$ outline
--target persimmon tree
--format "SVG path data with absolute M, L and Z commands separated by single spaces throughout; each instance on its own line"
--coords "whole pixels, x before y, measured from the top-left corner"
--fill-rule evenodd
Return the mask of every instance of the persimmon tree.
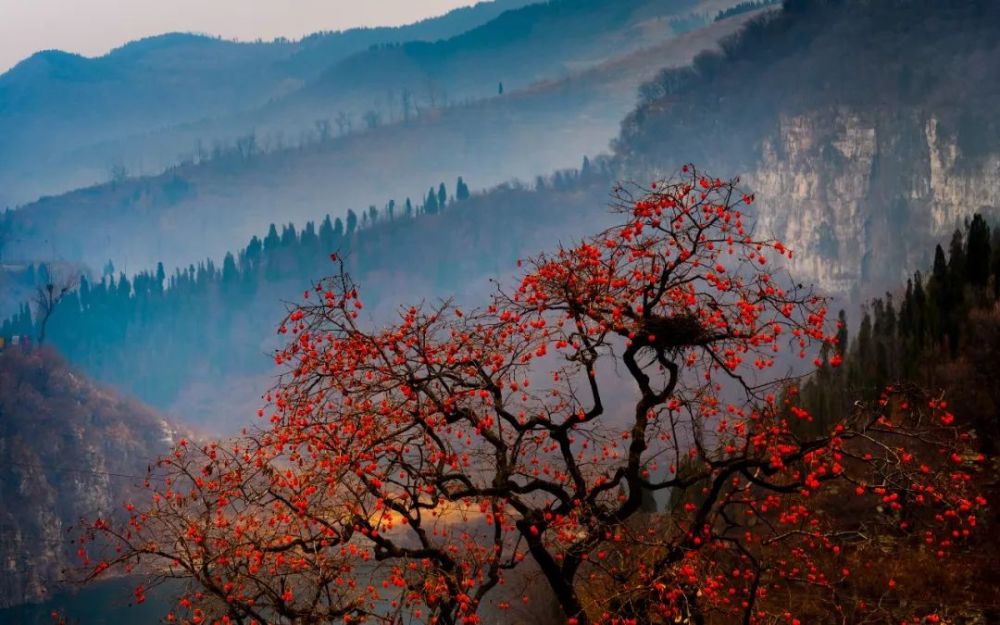
M 849 591 L 850 557 L 887 535 L 918 533 L 942 558 L 970 532 L 985 501 L 971 487 L 977 459 L 965 451 L 969 435 L 956 430 L 944 403 L 903 388 L 889 389 L 875 406 L 861 406 L 827 431 L 815 434 L 788 372 L 809 368 L 832 337 L 822 299 L 781 272 L 781 260 L 793 256 L 781 243 L 755 235 L 745 213 L 753 197 L 738 191 L 737 182 L 712 179 L 687 166 L 671 181 L 616 193 L 620 226 L 528 261 L 518 283 L 498 290 L 484 308 L 466 311 L 449 302 L 401 308 L 396 323 L 374 328 L 364 319 L 359 290 L 344 270 L 314 285 L 278 330 L 291 338 L 274 359 L 286 372 L 271 394 L 261 428 L 227 443 L 183 444 L 150 477 L 151 503 L 130 508 L 131 521 L 121 528 L 98 520 L 84 552 L 93 576 L 114 568 L 195 582 L 168 619 L 189 623 L 327 623 L 336 622 L 479 623 L 487 604 L 502 615 L 508 601 L 490 599 L 524 571 L 549 587 L 569 624 L 726 623 L 797 623 L 789 596 L 812 594 L 840 616 L 867 610 Z M 826 510 L 849 504 L 856 513 L 849 524 Z

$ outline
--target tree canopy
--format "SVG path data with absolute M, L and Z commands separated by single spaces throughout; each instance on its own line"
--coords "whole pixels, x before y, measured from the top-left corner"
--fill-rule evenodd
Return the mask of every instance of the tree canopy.
M 91 526 L 90 576 L 118 568 L 192 580 L 193 587 L 167 619 L 193 623 L 477 623 L 500 587 L 532 574 L 551 591 L 568 625 L 607 624 L 800 622 L 783 595 L 813 596 L 831 614 L 860 610 L 886 614 L 882 602 L 859 602 L 852 565 L 882 534 L 913 531 L 942 558 L 970 534 L 986 501 L 975 492 L 972 476 L 981 461 L 943 403 L 894 386 L 814 435 L 811 414 L 798 402 L 797 383 L 786 374 L 789 359 L 822 365 L 821 353 L 846 341 L 827 321 L 824 300 L 781 274 L 781 261 L 793 254 L 782 243 L 757 236 L 744 212 L 753 199 L 732 182 L 715 179 L 686 166 L 676 177 L 648 188 L 617 188 L 618 226 L 525 262 L 520 279 L 475 311 L 447 303 L 402 307 L 395 324 L 367 328 L 359 288 L 342 269 L 307 291 L 279 329 L 289 342 L 274 358 L 286 372 L 261 412 L 262 426 L 232 441 L 182 444 L 149 477 L 150 503 L 130 505 L 131 521 L 121 528 L 99 519 Z M 857 519 L 850 527 L 822 511 L 824 500 L 855 509 Z

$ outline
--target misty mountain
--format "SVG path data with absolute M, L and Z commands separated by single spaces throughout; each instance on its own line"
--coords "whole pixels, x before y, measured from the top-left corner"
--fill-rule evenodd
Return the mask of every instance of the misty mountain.
M 423 113 L 480 100 L 544 81 L 566 78 L 648 46 L 655 46 L 670 38 L 710 23 L 713 7 L 733 5 L 725 0 L 628 0 L 620 3 L 606 0 L 550 0 L 506 11 L 492 20 L 459 35 L 438 41 L 418 40 L 376 45 L 331 65 L 315 79 L 256 110 L 173 129 L 143 141 L 147 151 L 152 144 L 160 154 L 191 154 L 195 143 L 237 143 L 250 132 L 272 144 L 304 143 L 311 134 L 351 131 L 412 118 Z M 132 161 L 140 157 L 133 146 L 121 145 L 122 153 Z
M 658 44 L 679 29 L 668 18 L 690 11 L 698 4 L 697 0 L 674 0 L 654 3 L 647 0 L 552 0 L 506 12 L 489 22 L 449 39 L 434 42 L 417 41 L 381 46 L 350 57 L 330 67 L 316 80 L 288 99 L 363 99 L 387 90 L 407 93 L 418 101 L 462 100 L 494 95 L 502 84 L 505 89 L 519 89 L 541 80 L 562 78 L 648 45 Z
M 531 0 L 494 0 L 402 27 L 364 28 L 316 34 L 295 42 L 280 39 L 270 42 L 240 43 L 195 35 L 174 33 L 131 42 L 101 57 L 91 58 L 54 50 L 37 53 L 0 76 L 0 186 L 0 206 L 21 203 L 38 197 L 122 175 L 127 167 L 159 168 L 177 155 L 146 153 L 147 163 L 128 161 L 111 148 L 118 139 L 144 135 L 164 128 L 253 109 L 312 80 L 330 65 L 371 46 L 403 41 L 436 40 L 457 35 L 490 20 L 505 11 L 527 4 Z
M 712 40 L 705 32 L 736 26 L 727 20 L 574 76 L 413 121 L 291 150 L 211 161 L 162 176 L 85 190 L 10 213 L 13 232 L 78 243 L 68 251 L 100 267 L 102 253 L 111 248 L 154 261 L 154 254 L 187 253 L 176 284 L 191 282 L 194 296 L 154 323 L 138 302 L 122 304 L 126 320 L 90 312 L 87 330 L 72 322 L 53 330 L 53 339 L 101 379 L 116 381 L 149 401 L 185 414 L 192 405 L 208 420 L 234 393 L 217 393 L 222 380 L 259 389 L 249 378 L 267 373 L 264 356 L 275 343 L 262 333 L 280 320 L 280 300 L 292 299 L 329 268 L 325 258 L 332 243 L 304 253 L 302 224 L 336 208 L 375 206 L 372 220 L 351 240 L 352 269 L 367 287 L 376 307 L 427 296 L 462 292 L 509 267 L 514 258 L 588 231 L 599 221 L 613 178 L 651 179 L 690 159 L 721 175 L 743 175 L 748 187 L 758 192 L 759 227 L 788 240 L 796 250 L 799 274 L 837 293 L 888 284 L 893 275 L 926 264 L 923 241 L 940 237 L 969 211 L 996 208 L 997 178 L 987 175 L 999 155 L 975 145 L 976 134 L 948 124 L 963 120 L 990 137 L 989 105 L 998 89 L 987 75 L 976 81 L 938 75 L 946 71 L 980 72 L 973 60 L 991 61 L 995 43 L 987 3 L 952 5 L 913 0 L 889 6 L 845 0 L 817 3 L 790 3 L 783 12 L 753 13 L 745 30 L 687 66 L 665 70 L 641 88 L 642 101 L 624 121 L 613 159 L 602 166 L 601 183 L 552 182 L 535 189 L 506 185 L 417 220 L 387 213 L 390 198 L 400 212 L 407 196 L 419 207 L 428 187 L 461 175 L 478 187 L 497 182 L 486 170 L 472 176 L 473 161 L 498 168 L 519 149 L 528 163 L 553 137 L 583 127 L 584 109 L 559 108 L 560 104 L 607 100 L 585 94 L 614 92 L 672 54 L 691 53 L 693 40 Z M 266 220 L 300 223 L 299 229 L 283 225 L 279 248 L 299 249 L 267 271 L 245 267 L 247 248 L 231 257 L 236 272 L 254 276 L 252 295 L 225 295 L 225 262 L 197 263 L 198 253 L 220 238 L 212 229 L 247 240 L 266 231 Z M 830 70 L 831 81 L 807 69 L 839 65 L 844 58 L 867 59 L 887 88 L 878 96 Z M 485 141 L 461 148 L 468 127 L 490 128 L 494 136 L 510 142 L 516 119 L 523 138 L 510 151 L 483 149 Z M 158 365 L 139 362 L 145 352 L 165 346 L 178 352 Z M 383 195 L 349 196 L 350 178 L 363 178 Z M 904 230 L 910 239 L 895 245 L 872 246 L 871 240 L 891 241 Z M 939 49 L 953 49 L 948 66 L 932 62 Z M 940 77 L 940 89 L 901 88 L 915 79 L 933 87 Z M 954 40 L 958 31 L 980 33 L 980 38 Z M 434 146 L 430 160 L 410 147 Z M 211 377 L 212 386 L 199 389 L 193 379 Z M 879 47 L 862 48 L 860 39 L 879 39 Z M 155 232 L 164 247 L 150 247 Z M 133 285 L 119 296 L 130 302 Z M 918 203 L 926 195 L 938 198 L 934 203 Z M 542 111 L 535 128 L 532 110 Z M 907 28 L 889 28 L 902 19 Z
M 634 105 L 636 88 L 665 65 L 683 65 L 733 31 L 749 16 L 742 15 L 676 36 L 664 26 L 662 43 L 618 56 L 566 78 L 545 81 L 473 103 L 423 111 L 418 117 L 381 124 L 367 131 L 316 136 L 300 146 L 267 149 L 266 135 L 250 135 L 226 151 L 172 168 L 161 175 L 116 181 L 37 201 L 7 214 L 0 227 L 6 233 L 5 260 L 26 260 L 43 257 L 82 261 L 97 269 L 111 259 L 116 266 L 134 271 L 163 261 L 167 267 L 185 265 L 239 246 L 273 222 L 305 222 L 328 213 L 343 216 L 349 208 L 360 209 L 426 193 L 425 184 L 464 177 L 475 189 L 487 188 L 513 178 L 532 180 L 536 174 L 578 165 L 583 155 L 601 152 L 618 132 L 620 120 Z

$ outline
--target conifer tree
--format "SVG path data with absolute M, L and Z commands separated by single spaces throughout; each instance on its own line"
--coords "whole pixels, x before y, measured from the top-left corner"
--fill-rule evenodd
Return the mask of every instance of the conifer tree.
M 256 270 L 259 266 L 262 254 L 263 246 L 259 238 L 255 234 L 252 238 L 246 249 L 244 257 L 247 264 L 244 270 L 247 271 L 251 271 Z
M 155 277 L 155 281 L 153 284 L 153 289 L 154 293 L 162 293 L 166 278 L 165 269 L 162 262 L 158 262 L 157 265 Z
M 282 248 L 289 248 L 295 245 L 298 240 L 298 237 L 293 223 L 288 223 L 283 229 L 280 243 Z
M 320 246 L 324 252 L 329 253 L 333 248 L 333 243 L 334 235 L 332 222 L 329 214 L 327 214 L 321 223 L 318 234 Z
M 431 215 L 436 214 L 439 208 L 437 194 L 432 186 L 426 197 L 424 205 L 424 212 Z
M 463 201 L 469 198 L 470 196 L 469 188 L 468 187 L 461 176 L 459 176 L 456 183 L 456 188 L 455 197 L 456 201 Z
M 268 232 L 263 241 L 263 250 L 269 255 L 273 253 L 280 245 L 280 239 L 275 224 L 270 224 Z
M 238 280 L 238 270 L 237 270 L 235 258 L 232 253 L 227 253 L 224 259 L 222 269 L 222 282 L 225 287 L 230 287 L 236 284 Z
M 356 213 L 350 208 L 347 213 L 346 224 L 346 235 L 349 239 L 353 235 L 357 228 L 358 219 Z
M 339 217 L 334 220 L 333 242 L 332 249 L 337 249 L 344 239 L 345 231 L 343 221 Z
M 981 215 L 976 213 L 970 223 L 966 246 L 966 274 L 969 284 L 980 289 L 985 288 L 989 279 L 991 268 L 991 236 L 990 229 Z

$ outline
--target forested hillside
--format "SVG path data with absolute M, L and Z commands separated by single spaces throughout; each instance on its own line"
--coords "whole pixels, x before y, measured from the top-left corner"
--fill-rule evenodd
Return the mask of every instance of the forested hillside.
M 564 237 L 584 232 L 595 217 L 600 218 L 612 179 L 653 175 L 651 162 L 669 163 L 689 146 L 692 153 L 730 168 L 747 167 L 769 150 L 765 132 L 785 116 L 777 102 L 764 106 L 774 89 L 788 89 L 789 97 L 780 105 L 800 113 L 825 101 L 813 91 L 824 88 L 830 101 L 844 99 L 851 106 L 879 106 L 873 95 L 812 79 L 792 80 L 808 66 L 799 57 L 830 55 L 835 48 L 825 29 L 820 26 L 830 20 L 835 24 L 857 23 L 859 32 L 876 33 L 887 24 L 888 11 L 908 9 L 899 15 L 923 23 L 919 17 L 935 10 L 922 0 L 907 0 L 894 8 L 842 0 L 807 5 L 793 3 L 782 13 L 766 13 L 724 45 L 724 52 L 702 55 L 691 68 L 667 71 L 643 88 L 643 104 L 625 122 L 615 157 L 579 175 L 588 182 L 574 182 L 577 173 L 534 189 L 509 186 L 448 206 L 439 214 L 411 220 L 428 199 L 419 188 L 429 181 L 409 182 L 419 170 L 414 159 L 396 169 L 379 160 L 379 170 L 409 184 L 413 213 L 405 212 L 405 194 L 396 195 L 392 210 L 383 195 L 373 214 L 370 209 L 357 211 L 355 227 L 344 226 L 342 236 L 329 218 L 324 225 L 307 222 L 315 215 L 333 211 L 300 211 L 274 197 L 290 225 L 279 226 L 268 238 L 265 225 L 253 228 L 246 212 L 239 217 L 247 224 L 244 240 L 262 237 L 226 259 L 184 264 L 176 271 L 168 258 L 161 271 L 143 270 L 140 275 L 122 280 L 125 262 L 103 280 L 91 278 L 82 308 L 88 312 L 80 320 L 60 318 L 82 306 L 77 301 L 59 312 L 53 321 L 52 340 L 99 379 L 113 381 L 163 408 L 181 409 L 189 419 L 219 419 L 219 412 L 248 413 L 253 405 L 249 396 L 239 408 L 218 408 L 210 388 L 193 388 L 192 381 L 215 375 L 240 376 L 264 374 L 266 353 L 275 345 L 260 328 L 273 328 L 281 312 L 279 301 L 293 298 L 311 280 L 328 271 L 327 254 L 338 247 L 351 247 L 350 268 L 369 289 L 369 301 L 378 304 L 387 292 L 407 299 L 460 292 L 510 267 L 515 258 L 536 249 L 544 229 L 561 227 Z M 856 294 L 884 283 L 888 289 L 899 283 L 886 277 L 906 260 L 906 271 L 929 263 L 935 229 L 919 229 L 934 218 L 932 206 L 909 205 L 896 187 L 864 192 L 855 211 L 792 233 L 802 279 L 819 279 L 823 286 L 842 293 L 845 282 Z M 175 241 L 189 242 L 204 234 L 203 222 L 176 222 L 176 207 L 193 210 L 204 205 L 205 186 L 196 175 L 232 178 L 233 189 L 251 179 L 278 171 L 300 171 L 281 165 L 287 154 L 262 155 L 247 162 L 234 155 L 160 178 L 83 191 L 60 202 L 47 201 L 7 220 L 13 232 L 51 233 L 49 224 L 80 233 L 85 217 L 91 224 L 109 223 L 110 216 L 127 214 L 132 223 L 120 232 L 140 232 L 154 223 L 163 248 L 150 248 L 141 236 L 126 249 L 143 250 L 151 268 L 157 254 L 177 253 Z M 749 188 L 759 191 L 761 228 L 776 234 L 831 210 L 829 185 L 840 184 L 836 173 L 803 189 L 785 187 L 798 178 L 750 174 Z M 759 107 L 730 143 L 748 149 L 710 150 L 745 107 L 715 117 L 710 132 L 695 141 L 692 134 L 700 123 L 708 123 L 700 105 L 711 91 L 697 87 L 705 80 L 741 84 L 749 108 Z M 914 227 L 913 241 L 881 246 L 857 257 L 849 253 L 847 228 L 861 219 L 860 235 L 866 241 L 907 223 Z M 923 31 L 926 42 L 885 38 L 883 51 L 887 55 L 904 43 L 925 72 L 943 71 L 926 58 L 950 29 L 938 34 Z M 784 154 L 781 162 L 799 172 L 857 148 L 848 139 L 814 148 L 823 157 L 817 162 L 802 151 Z M 524 105 L 514 110 L 524 112 L 532 99 L 554 91 L 552 106 L 561 99 L 572 98 L 573 81 L 557 82 L 522 94 L 510 94 L 484 110 L 494 110 L 508 101 Z M 81 230 L 89 236 L 78 243 L 96 267 L 106 260 L 93 255 L 114 249 L 121 254 L 121 233 Z M 361 148 L 360 140 L 396 136 L 388 128 L 300 151 L 302 163 L 314 160 L 331 148 L 327 145 L 349 149 L 355 163 Z M 968 120 L 984 115 L 983 104 L 992 92 L 989 80 L 970 88 Z M 940 18 L 962 25 L 977 16 L 975 5 L 940 9 Z M 892 261 L 878 266 L 878 273 L 847 274 L 843 263 L 858 262 L 869 267 L 879 255 L 892 255 Z M 772 72 L 760 87 L 747 81 L 752 72 L 764 72 L 770 63 L 792 64 L 788 71 Z M 631 57 L 595 70 L 600 77 L 629 71 Z M 109 219 L 94 221 L 95 213 L 77 214 L 74 221 L 66 215 L 84 202 Z M 966 58 L 990 42 L 953 43 Z M 934 103 L 953 96 L 910 93 L 909 98 Z M 871 154 L 869 166 L 889 176 L 888 163 Z M 161 360 L 140 362 L 139 356 L 156 344 Z M 726 112 L 730 100 L 720 96 L 707 104 Z M 22 312 L 21 328 L 7 332 L 33 334 Z M 905 97 L 893 87 L 878 97 L 888 99 Z M 467 184 L 479 184 L 478 178 L 456 168 Z M 398 131 L 413 132 L 424 123 L 401 124 Z M 234 200 L 234 207 L 246 203 L 245 189 Z M 989 194 L 996 181 L 983 180 Z M 175 293 L 160 303 L 161 291 Z M 894 196 L 887 210 L 881 201 Z
M 987 470 L 977 478 L 991 504 L 1000 496 L 1000 463 L 996 460 L 1000 439 L 1000 360 L 1000 228 L 976 215 L 953 233 L 949 245 L 934 248 L 931 265 L 915 272 L 905 283 L 868 302 L 858 314 L 841 311 L 836 340 L 820 357 L 817 370 L 787 400 L 799 400 L 813 418 L 800 426 L 803 432 L 821 432 L 852 412 L 863 402 L 881 400 L 887 387 L 906 392 L 926 388 L 930 403 L 949 410 L 948 423 L 974 431 L 973 447 L 988 459 Z M 883 558 L 884 551 L 856 563 L 862 566 L 861 583 L 871 601 L 880 596 L 879 581 L 888 577 L 920 598 L 908 604 L 926 612 L 947 605 L 936 622 L 991 623 L 1000 619 L 1000 610 L 992 591 L 1000 581 L 996 565 L 1000 552 L 994 533 L 1000 519 L 995 507 L 980 520 L 993 530 L 955 554 L 941 555 L 950 544 L 914 546 L 892 558 Z M 849 526 L 855 522 L 856 508 L 832 506 L 823 512 Z M 889 540 L 907 540 L 907 521 L 901 519 L 899 533 Z M 822 605 L 806 606 L 818 620 L 826 616 Z M 937 599 L 943 588 L 948 588 L 944 603 Z M 890 609 L 903 609 L 890 601 Z
M 579 165 L 583 156 L 602 152 L 617 132 L 620 120 L 635 104 L 635 89 L 665 65 L 682 65 L 739 27 L 746 14 L 677 36 L 665 28 L 657 31 L 666 40 L 660 45 L 614 58 L 564 80 L 550 80 L 519 91 L 510 89 L 498 97 L 493 85 L 489 99 L 466 105 L 427 110 L 405 122 L 397 106 L 394 124 L 386 112 L 374 128 L 369 129 L 357 110 L 352 113 L 353 127 L 337 128 L 337 109 L 325 111 L 327 125 L 315 126 L 312 114 L 295 116 L 309 127 L 309 139 L 300 145 L 288 145 L 296 138 L 285 136 L 283 148 L 278 138 L 260 133 L 243 136 L 216 152 L 206 145 L 204 153 L 160 175 L 116 181 L 35 202 L 0 217 L 0 252 L 7 261 L 27 261 L 53 257 L 83 261 L 96 270 L 110 259 L 119 267 L 151 269 L 160 260 L 169 268 L 213 255 L 218 264 L 225 249 L 233 249 L 265 230 L 270 222 L 291 221 L 301 224 L 329 213 L 343 218 L 348 208 L 361 208 L 387 197 L 404 198 L 430 181 L 465 177 L 474 188 L 485 189 L 515 178 L 531 181 L 536 175 Z M 155 145 L 156 137 L 145 137 L 143 147 Z
M 572 238 L 604 222 L 611 179 L 607 161 L 587 162 L 582 169 L 565 170 L 536 181 L 533 186 L 506 185 L 472 196 L 465 181 L 431 185 L 423 195 L 382 203 L 360 212 L 349 211 L 345 219 L 327 217 L 320 223 L 274 225 L 218 264 L 208 260 L 169 272 L 162 266 L 130 276 L 109 266 L 104 275 L 87 278 L 58 305 L 47 326 L 47 339 L 93 377 L 113 384 L 160 408 L 171 409 L 178 417 L 216 429 L 232 429 L 254 414 L 273 364 L 269 355 L 282 339 L 274 333 L 284 313 L 285 304 L 333 269 L 329 254 L 339 252 L 353 275 L 363 282 L 371 314 L 380 319 L 388 318 L 400 302 L 487 293 L 490 279 L 513 270 L 518 258 L 542 248 L 554 238 Z M 0 336 L 39 336 L 39 318 L 26 303 L 20 312 L 0 325 Z M 226 383 L 237 384 L 243 393 L 219 393 Z M 245 376 L 261 376 L 248 386 Z
M 930 260 L 925 253 L 974 210 L 993 212 L 1000 206 L 1000 185 L 995 174 L 1000 163 L 1000 125 L 995 114 L 1000 100 L 1000 5 L 990 0 L 896 0 L 878 3 L 858 0 L 789 0 L 780 11 L 766 13 L 724 44 L 720 52 L 701 55 L 690 67 L 668 69 L 640 89 L 641 103 L 625 120 L 615 147 L 625 170 L 637 175 L 670 170 L 689 160 L 738 174 L 765 199 L 760 206 L 762 227 L 805 252 L 796 268 L 831 290 L 869 294 L 904 279 L 910 269 Z
M 79 564 L 73 540 L 79 533 L 79 519 L 102 515 L 119 516 L 132 487 L 141 483 L 150 462 L 167 451 L 179 440 L 174 427 L 142 404 L 89 381 L 86 376 L 53 351 L 45 349 L 24 350 L 9 345 L 0 351 L 0 502 L 0 608 L 42 598 L 64 584 L 68 570 Z
M 946 251 L 941 245 L 935 247 L 932 266 L 915 271 L 903 290 L 900 286 L 867 303 L 852 324 L 842 312 L 838 351 L 843 354 L 841 366 L 831 367 L 832 351 L 816 376 L 802 390 L 819 422 L 827 424 L 851 408 L 851 398 L 875 399 L 886 385 L 906 382 L 942 391 L 953 410 L 975 428 L 982 451 L 995 456 L 1000 444 L 1000 388 L 996 383 L 1000 353 L 1000 229 L 977 214 L 954 232 Z
M 758 235 L 744 209 L 755 201 L 735 184 L 686 167 L 673 179 L 618 190 L 613 225 L 579 241 L 530 258 L 476 307 L 431 301 L 407 305 L 392 320 L 367 319 L 364 285 L 338 271 L 299 296 L 280 330 L 283 345 L 273 358 L 282 375 L 254 427 L 216 444 L 179 449 L 160 467 L 171 481 L 149 483 L 151 503 L 133 512 L 125 539 L 115 527 L 95 523 L 93 577 L 145 562 L 150 577 L 134 589 L 140 598 L 166 567 L 177 567 L 192 586 L 178 598 L 175 618 L 211 620 L 233 612 L 264 620 L 272 610 L 319 622 L 347 615 L 354 620 L 518 623 L 510 598 L 546 588 L 568 625 L 675 622 L 727 625 L 740 622 L 889 624 L 984 623 L 994 620 L 996 457 L 979 451 L 990 432 L 969 427 L 976 414 L 956 411 L 950 393 L 900 377 L 883 389 L 854 396 L 849 410 L 812 413 L 810 394 L 779 354 L 824 368 L 843 368 L 844 326 L 837 337 L 823 298 L 783 273 L 786 245 Z M 961 349 L 962 302 L 978 293 L 996 299 L 991 234 L 982 218 L 960 234 L 929 288 L 936 303 L 920 311 L 948 322 L 929 326 L 923 340 Z M 860 380 L 878 384 L 871 365 L 861 361 Z M 537 571 L 527 592 L 518 581 Z

